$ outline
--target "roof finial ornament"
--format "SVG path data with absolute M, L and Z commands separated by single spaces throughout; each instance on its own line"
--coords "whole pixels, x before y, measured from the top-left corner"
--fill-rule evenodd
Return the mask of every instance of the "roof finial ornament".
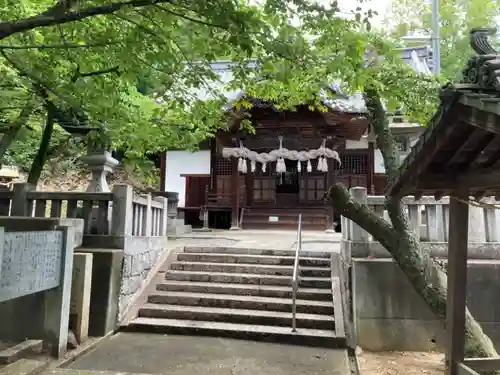
M 484 28 L 476 28 L 471 30 L 470 35 L 470 44 L 471 46 L 477 54 L 469 59 L 466 68 L 463 73 L 463 82 L 466 83 L 478 85 L 480 88 L 490 90 L 500 90 L 499 72 L 500 64 L 500 56 L 490 43 L 488 39 L 491 35 L 496 33 L 496 29 Z
M 492 28 L 473 28 L 470 32 L 470 42 L 471 46 L 475 52 L 479 55 L 484 55 L 497 54 L 497 52 L 489 42 L 489 36 L 496 34 L 496 29 Z

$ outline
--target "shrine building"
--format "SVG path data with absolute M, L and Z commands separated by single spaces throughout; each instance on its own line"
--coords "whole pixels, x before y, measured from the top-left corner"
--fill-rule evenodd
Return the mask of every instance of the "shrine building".
M 297 107 L 294 111 L 278 111 L 270 103 L 254 100 L 249 119 L 256 132 L 251 134 L 241 130 L 237 120 L 225 131 L 219 130 L 215 136 L 201 143 L 199 151 L 169 150 L 162 157 L 162 190 L 179 193 L 179 211 L 186 224 L 201 226 L 204 217 L 210 228 L 281 229 L 296 229 L 298 214 L 302 214 L 303 230 L 334 230 L 339 221 L 334 210 L 324 200 L 325 192 L 330 185 L 340 181 L 348 187 L 365 186 L 371 194 L 383 194 L 387 181 L 382 157 L 373 137 L 363 98 L 359 95 L 325 100 L 326 112 L 310 111 L 307 105 Z M 404 122 L 402 117 L 395 113 L 391 118 L 391 128 L 398 142 L 400 161 L 407 155 L 423 129 L 417 124 Z M 400 50 L 404 60 L 419 72 L 430 74 L 430 59 L 427 47 L 413 47 Z M 221 76 L 229 74 L 229 62 L 216 62 L 211 66 Z

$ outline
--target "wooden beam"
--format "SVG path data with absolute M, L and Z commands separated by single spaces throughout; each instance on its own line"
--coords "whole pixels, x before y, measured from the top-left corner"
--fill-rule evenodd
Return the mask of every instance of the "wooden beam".
M 467 366 L 480 373 L 485 372 L 496 372 L 500 370 L 500 357 L 493 357 L 489 358 L 468 358 L 464 359 L 463 363 Z
M 482 111 L 474 107 L 469 107 L 469 108 L 462 110 L 463 115 L 459 117 L 459 120 L 477 128 L 485 130 L 489 132 L 494 133 L 500 135 L 500 128 L 497 123 L 498 123 L 498 115 L 490 112 Z
M 450 199 L 449 226 L 448 266 L 447 268 L 448 282 L 447 303 L 445 332 L 446 340 L 446 345 L 445 350 L 448 367 L 446 371 L 446 375 L 457 375 L 458 364 L 464 360 L 465 329 L 466 290 L 467 282 L 467 259 L 468 237 L 468 223 L 469 205 L 465 203 L 468 199 L 468 191 L 462 188 L 454 193 Z
M 448 174 L 426 174 L 421 176 L 420 180 L 416 182 L 416 190 L 450 190 L 449 186 L 462 186 L 470 189 L 487 190 L 500 187 L 500 168 L 497 170 L 492 170 L 485 168 L 483 171 L 476 169 L 462 175 L 460 175 L 455 172 Z
M 467 162 L 460 162 L 460 166 L 466 168 L 463 170 L 467 170 L 486 147 L 496 138 L 495 134 L 479 130 L 477 130 L 470 135 L 470 136 L 461 146 L 455 150 L 452 156 L 447 163 L 448 165 L 459 163 L 458 160 L 465 154 L 467 157 Z M 469 149 L 474 143 L 476 146 Z
M 419 181 L 422 175 L 438 151 L 448 142 L 448 138 L 455 130 L 457 123 L 456 119 L 452 115 L 451 110 L 443 113 L 438 125 L 433 129 L 427 129 L 412 150 L 403 163 L 410 163 L 405 169 L 394 185 L 388 187 L 388 193 L 393 196 L 402 197 L 411 194 L 417 181 Z
M 180 174 L 180 177 L 193 177 L 197 178 L 202 177 L 210 177 L 210 174 Z
M 231 224 L 231 229 L 239 229 L 239 183 L 238 158 L 231 158 L 232 164 L 231 187 L 231 205 L 232 209 Z
M 457 370 L 456 375 L 480 375 L 480 374 L 463 363 L 461 363 L 457 365 Z

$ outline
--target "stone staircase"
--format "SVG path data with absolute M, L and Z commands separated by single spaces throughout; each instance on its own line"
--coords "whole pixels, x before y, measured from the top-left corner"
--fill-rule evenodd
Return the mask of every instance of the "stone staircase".
M 317 207 L 283 208 L 253 207 L 245 209 L 243 216 L 242 225 L 242 229 L 262 229 L 285 230 L 291 230 L 296 231 L 298 223 L 298 215 L 302 214 L 302 230 L 308 230 L 323 231 L 331 228 L 328 224 L 328 216 L 326 207 L 321 206 Z M 269 221 L 269 217 L 273 217 L 275 221 Z
M 147 297 L 147 302 L 138 310 L 138 316 L 129 323 L 127 329 L 138 331 L 164 331 L 174 333 L 191 333 L 274 341 L 340 348 L 345 347 L 345 338 L 336 335 L 330 264 L 330 254 L 322 252 L 300 252 L 301 279 L 297 297 L 297 331 L 292 333 L 292 279 L 295 250 L 275 250 L 205 247 L 186 247 L 177 257 L 166 272 L 165 277 Z

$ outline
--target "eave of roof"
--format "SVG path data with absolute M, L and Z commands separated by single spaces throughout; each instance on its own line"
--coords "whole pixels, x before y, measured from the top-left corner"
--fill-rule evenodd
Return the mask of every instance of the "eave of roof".
M 367 112 L 366 105 L 362 93 L 356 93 L 352 95 L 343 95 L 340 88 L 341 82 L 339 81 L 328 84 L 328 88 L 336 93 L 338 97 L 333 99 L 323 90 L 319 94 L 323 101 L 324 105 L 335 111 L 355 113 L 363 114 Z M 396 50 L 401 53 L 401 58 L 413 68 L 416 72 L 424 74 L 432 74 L 429 65 L 429 49 L 427 46 L 404 47 Z M 223 109 L 227 110 L 231 109 L 234 102 L 244 97 L 246 93 L 242 90 L 228 91 L 224 93 L 228 103 Z M 234 64 L 230 61 L 225 60 L 221 61 L 216 61 L 211 64 L 212 70 L 220 74 L 228 73 Z M 256 66 L 256 60 L 249 60 L 248 64 L 251 68 Z

